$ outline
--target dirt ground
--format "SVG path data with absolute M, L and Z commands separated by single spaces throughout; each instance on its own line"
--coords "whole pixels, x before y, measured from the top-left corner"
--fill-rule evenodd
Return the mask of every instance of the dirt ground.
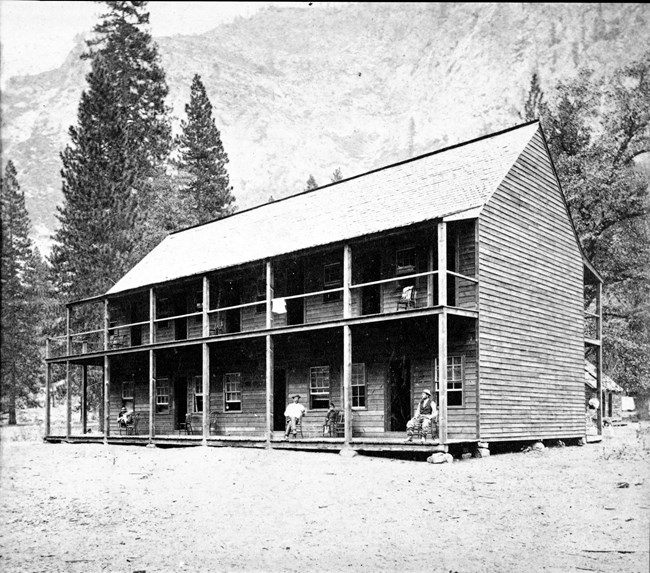
M 650 428 L 634 423 L 609 429 L 602 443 L 549 449 L 540 452 L 508 453 L 438 465 L 417 461 L 333 454 L 224 448 L 150 448 L 131 446 L 45 444 L 35 438 L 38 428 L 2 427 L 0 488 L 0 569 L 4 572 L 358 572 L 556 572 L 585 571 L 628 573 L 649 571 L 650 462 Z

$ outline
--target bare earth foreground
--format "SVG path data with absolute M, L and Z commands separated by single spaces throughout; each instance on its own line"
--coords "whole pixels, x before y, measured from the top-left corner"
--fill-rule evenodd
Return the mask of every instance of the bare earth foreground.
M 647 425 L 632 424 L 608 429 L 603 443 L 581 447 L 549 448 L 541 452 L 511 453 L 441 465 L 417 461 L 359 456 L 350 459 L 336 454 L 196 447 L 171 449 L 124 446 L 44 444 L 17 428 L 2 427 L 2 469 L 0 481 L 1 539 L 0 571 L 6 572 L 219 572 L 422 571 L 467 572 L 602 571 L 624 573 L 649 571 L 650 439 Z

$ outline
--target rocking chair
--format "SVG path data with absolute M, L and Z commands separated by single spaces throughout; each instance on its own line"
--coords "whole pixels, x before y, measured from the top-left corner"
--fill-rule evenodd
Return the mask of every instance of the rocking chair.
M 407 310 L 410 308 L 416 308 L 416 292 L 415 287 L 411 285 L 403 288 L 401 296 L 397 304 L 397 310 L 403 308 Z

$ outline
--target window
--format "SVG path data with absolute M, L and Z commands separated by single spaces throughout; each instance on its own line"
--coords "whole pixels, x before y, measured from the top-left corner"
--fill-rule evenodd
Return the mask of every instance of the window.
M 193 376 L 192 381 L 192 413 L 202 413 L 203 411 L 204 396 L 203 391 L 203 383 L 202 376 Z
M 310 409 L 329 409 L 330 380 L 330 371 L 329 366 L 319 366 L 310 368 Z
M 134 401 L 134 387 L 135 385 L 133 381 L 123 381 L 122 384 L 122 400 Z
M 358 364 L 352 364 L 352 378 L 351 382 L 352 398 L 352 408 L 366 408 L 366 387 L 365 364 L 360 363 Z
M 242 411 L 241 394 L 241 373 L 227 373 L 224 377 L 224 391 L 225 411 Z
M 324 278 L 323 285 L 325 290 L 341 287 L 343 283 L 342 270 L 342 264 L 338 262 L 334 262 L 336 263 L 324 264 Z M 341 300 L 341 291 L 330 293 L 324 294 L 323 302 L 331 302 Z
M 463 362 L 461 356 L 449 356 L 447 360 L 447 402 L 448 406 L 463 406 Z M 436 396 L 439 390 L 438 385 L 438 359 L 436 358 L 434 362 L 434 374 L 435 388 Z
M 156 413 L 165 413 L 169 411 L 169 380 L 166 378 L 161 378 L 156 380 Z
M 414 273 L 416 269 L 416 253 L 415 248 L 411 247 L 409 248 L 397 250 L 396 255 L 396 274 L 407 274 Z

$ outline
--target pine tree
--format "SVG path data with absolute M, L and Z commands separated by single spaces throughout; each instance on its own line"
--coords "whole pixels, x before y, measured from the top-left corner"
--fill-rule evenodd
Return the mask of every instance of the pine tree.
M 60 227 L 54 238 L 52 260 L 61 296 L 68 298 L 81 298 L 102 293 L 130 268 L 142 254 L 136 247 L 141 239 L 146 207 L 151 195 L 150 181 L 161 173 L 163 161 L 168 155 L 171 139 L 167 108 L 164 102 L 168 90 L 156 47 L 146 29 L 149 17 L 145 2 L 106 2 L 108 9 L 94 29 L 95 37 L 88 44 L 90 51 L 83 56 L 91 59 L 91 70 L 87 76 L 87 88 L 82 95 L 78 110 L 77 125 L 69 129 L 71 142 L 62 153 L 64 205 L 57 210 Z
M 546 115 L 548 110 L 544 100 L 544 96 L 537 73 L 533 73 L 527 99 L 524 106 L 524 112 L 523 116 L 525 121 L 532 121 Z
M 189 205 L 197 223 L 202 223 L 219 218 L 232 213 L 234 200 L 226 167 L 228 157 L 223 147 L 220 134 L 212 114 L 213 108 L 200 77 L 197 73 L 193 79 L 190 92 L 190 102 L 184 107 L 188 119 L 181 122 L 182 132 L 177 140 L 180 158 L 178 165 L 181 170 L 189 173 L 190 180 L 183 190 L 190 200 Z
M 333 173 L 331 178 L 331 182 L 334 183 L 342 180 L 343 178 L 342 172 L 341 172 L 340 168 L 337 168 Z
M 29 236 L 30 222 L 25 206 L 25 198 L 17 179 L 17 173 L 12 161 L 8 161 L 1 184 L 2 228 L 2 260 L 1 277 L 2 293 L 0 342 L 1 356 L 1 378 L 0 393 L 3 409 L 9 411 L 9 424 L 16 424 L 16 407 L 34 405 L 37 399 L 37 393 L 42 381 L 42 357 L 41 353 L 42 339 L 40 327 L 41 321 L 41 305 L 36 293 L 38 279 L 35 274 L 40 256 L 33 251 Z
M 309 191 L 318 188 L 318 185 L 314 177 L 310 174 L 308 179 L 306 185 L 305 191 Z

